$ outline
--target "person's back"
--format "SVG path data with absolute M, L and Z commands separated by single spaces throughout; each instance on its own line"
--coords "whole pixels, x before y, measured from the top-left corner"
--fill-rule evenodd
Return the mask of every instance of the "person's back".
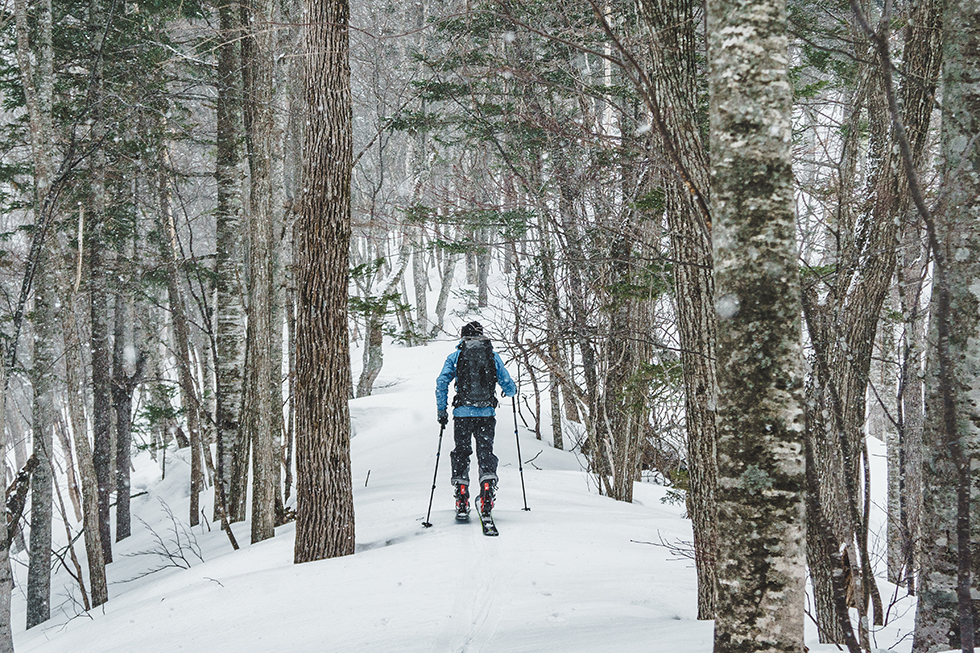
M 498 477 L 496 473 L 498 460 L 493 453 L 493 441 L 496 422 L 494 409 L 498 404 L 494 388 L 499 384 L 505 396 L 515 396 L 516 387 L 489 339 L 484 336 L 482 325 L 478 322 L 471 322 L 463 327 L 457 349 L 447 358 L 436 384 L 437 412 L 439 423 L 444 426 L 448 423 L 447 405 L 449 384 L 455 380 L 453 410 L 455 449 L 451 452 L 452 476 L 457 502 L 457 519 L 467 519 L 469 505 L 469 460 L 472 453 L 471 441 L 476 440 L 476 451 L 480 474 L 480 510 L 488 514 L 492 506 Z

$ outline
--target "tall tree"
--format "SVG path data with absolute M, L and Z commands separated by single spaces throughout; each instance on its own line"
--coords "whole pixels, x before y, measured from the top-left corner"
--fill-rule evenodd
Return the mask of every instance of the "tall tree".
M 281 427 L 282 419 L 276 419 L 276 410 L 281 414 L 280 366 L 274 362 L 281 359 L 281 322 L 276 323 L 277 269 L 277 243 L 281 205 L 277 206 L 278 189 L 276 176 L 277 162 L 281 155 L 280 134 L 276 133 L 274 80 L 277 37 L 277 3 L 270 0 L 253 0 L 246 5 L 249 25 L 245 41 L 244 79 L 247 140 L 249 147 L 250 189 L 248 218 L 249 248 L 247 361 L 243 428 L 252 450 L 253 489 L 252 496 L 252 543 L 274 537 L 276 495 L 278 491 L 277 427 Z
M 108 598 L 106 575 L 106 564 L 101 541 L 101 532 L 99 528 L 99 497 L 97 475 L 94 467 L 92 446 L 89 441 L 84 412 L 85 396 L 85 375 L 82 350 L 82 344 L 76 306 L 83 302 L 76 292 L 65 302 L 66 310 L 62 311 L 62 331 L 64 335 L 67 396 L 68 411 L 75 442 L 82 490 L 83 510 L 83 522 L 92 606 L 96 607 L 106 602 Z
M 923 385 L 921 371 L 921 356 L 924 338 L 923 273 L 927 260 L 922 237 L 923 229 L 909 191 L 909 178 L 899 161 L 891 164 L 897 179 L 897 211 L 902 226 L 900 269 L 897 276 L 899 298 L 905 324 L 899 397 L 900 402 L 899 417 L 898 468 L 893 471 L 899 479 L 898 515 L 890 515 L 889 526 L 899 537 L 889 537 L 889 556 L 899 560 L 904 570 L 894 569 L 896 580 L 907 580 L 911 589 L 918 558 L 917 548 L 920 541 L 922 478 Z M 943 0 L 918 0 L 909 7 L 910 17 L 905 30 L 900 93 L 904 127 L 908 136 L 913 162 L 921 171 L 942 58 Z
M 217 133 L 215 174 L 217 185 L 216 231 L 216 298 L 217 328 L 215 349 L 217 386 L 216 399 L 217 449 L 215 499 L 215 507 L 231 519 L 230 503 L 236 478 L 234 460 L 239 440 L 245 357 L 244 267 L 243 206 L 242 192 L 245 175 L 241 144 L 243 128 L 242 122 L 240 13 L 232 3 L 219 0 L 220 43 L 218 52 L 216 118 Z
M 352 120 L 349 51 L 349 0 L 308 0 L 306 7 L 306 101 L 308 113 L 303 166 L 304 189 L 300 224 L 297 268 L 297 369 L 296 373 L 297 519 L 294 559 L 298 563 L 354 553 L 354 518 L 350 458 L 350 416 L 349 412 L 350 372 L 347 314 L 348 264 L 351 223 Z
M 137 354 L 134 333 L 134 300 L 127 282 L 127 289 L 117 292 L 115 300 L 113 354 L 113 378 L 112 395 L 116 429 L 116 456 L 115 460 L 116 482 L 116 542 L 131 536 L 131 522 L 130 499 L 131 495 L 132 421 L 133 395 L 142 378 L 146 359 L 143 353 Z
M 718 321 L 718 585 L 714 650 L 718 653 L 753 652 L 803 653 L 804 647 L 804 562 L 803 497 L 805 469 L 803 453 L 803 374 L 800 325 L 800 291 L 795 234 L 794 182 L 791 167 L 792 128 L 786 5 L 783 0 L 748 0 L 737 3 L 711 0 L 707 4 L 709 51 L 710 127 L 714 264 Z
M 980 3 L 976 0 L 950 0 L 946 5 L 944 20 L 942 143 L 943 202 L 929 226 L 935 264 L 929 343 L 930 370 L 927 376 L 926 422 L 923 437 L 923 532 L 922 567 L 913 651 L 923 653 L 954 648 L 972 652 L 977 635 L 980 555 L 975 551 L 980 529 L 980 492 L 974 467 L 980 448 L 980 409 L 975 398 L 979 389 L 976 371 L 980 365 L 980 289 L 980 148 L 976 147 L 980 128 Z M 917 204 L 923 217 L 929 217 L 920 198 Z
M 157 183 L 158 188 L 160 244 L 161 256 L 165 264 L 167 288 L 182 406 L 187 419 L 188 437 L 190 448 L 190 485 L 189 522 L 193 527 L 199 524 L 200 516 L 199 501 L 204 481 L 202 467 L 202 441 L 200 419 L 201 406 L 194 379 L 190 348 L 190 326 L 180 281 L 180 269 L 181 253 L 172 205 L 170 176 L 166 171 L 172 168 L 166 146 L 159 153 L 160 170 Z
M 10 564 L 10 543 L 9 530 L 5 527 L 0 532 L 0 653 L 14 653 L 13 638 L 13 631 L 11 621 L 11 609 L 13 586 L 13 576 Z M 6 451 L 6 397 L 7 377 L 6 358 L 7 352 L 5 347 L 0 349 L 4 356 L 4 361 L 0 368 L 0 450 Z M 4 525 L 6 527 L 6 511 L 4 511 Z
M 38 467 L 33 476 L 31 487 L 30 561 L 28 571 L 27 627 L 30 628 L 50 619 L 53 497 L 53 436 L 55 425 L 55 367 L 56 363 L 54 317 L 55 284 L 50 268 L 50 258 L 45 251 L 39 262 L 38 288 L 35 294 L 33 317 L 35 330 L 32 382 L 34 394 L 32 432 L 33 436 L 33 456 L 37 459 Z
M 32 382 L 34 396 L 32 424 L 34 455 L 39 465 L 32 478 L 30 548 L 31 554 L 28 572 L 27 628 L 32 627 L 50 618 L 53 475 L 52 459 L 55 422 L 55 383 L 56 341 L 54 323 L 55 284 L 49 247 L 41 247 L 39 252 L 37 288 L 33 316 L 35 331 Z M 50 0 L 35 3 L 30 12 L 36 22 L 31 30 L 26 0 L 15 4 L 15 16 L 17 32 L 17 58 L 28 111 L 30 141 L 34 174 L 34 212 L 36 229 L 47 222 L 45 212 L 54 210 L 51 204 L 54 150 L 52 123 L 53 97 L 53 80 L 52 9 Z
M 714 315 L 711 241 L 707 226 L 709 216 L 704 215 L 689 187 L 675 171 L 665 175 L 666 205 L 674 270 L 676 312 L 685 390 L 685 414 L 690 480 L 689 508 L 693 524 L 696 566 L 698 574 L 698 618 L 713 618 L 716 583 L 716 520 L 714 495 L 717 483 L 715 399 L 718 393 L 715 365 L 716 329 Z M 666 132 L 660 136 L 677 144 L 677 153 L 691 185 L 705 198 L 709 192 L 708 161 L 699 106 L 697 58 L 699 54 L 696 12 L 700 11 L 700 4 L 687 0 L 652 1 L 640 0 L 640 11 L 651 33 L 650 83 L 648 91 L 662 108 Z

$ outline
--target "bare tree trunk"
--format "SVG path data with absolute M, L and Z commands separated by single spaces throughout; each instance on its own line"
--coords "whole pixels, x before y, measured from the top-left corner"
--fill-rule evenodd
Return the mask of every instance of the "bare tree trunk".
M 980 1 L 962 0 L 947 3 L 943 19 L 944 31 L 942 150 L 944 206 L 935 213 L 929 228 L 935 263 L 929 345 L 930 349 L 923 455 L 923 479 L 924 487 L 922 568 L 912 651 L 922 653 L 954 648 L 972 653 L 980 622 L 980 586 L 976 548 L 980 511 L 975 465 L 980 452 L 980 410 L 975 399 L 980 388 L 976 372 L 980 359 L 980 347 L 976 335 L 980 327 L 980 171 L 980 148 L 976 147 L 980 125 Z
M 428 270 L 426 264 L 426 254 L 423 227 L 419 226 L 414 229 L 414 236 L 412 260 L 412 272 L 415 301 L 416 317 L 416 334 L 423 337 L 429 330 L 427 301 L 428 281 Z
M 33 454 L 38 464 L 31 483 L 30 558 L 27 587 L 27 629 L 50 619 L 52 525 L 53 511 L 53 430 L 55 426 L 54 392 L 56 355 L 54 344 L 56 340 L 53 321 L 55 283 L 48 266 L 47 254 L 43 254 L 39 264 L 38 283 L 33 314 L 35 334 L 32 380 L 34 391 L 33 422 Z
M 717 437 L 714 409 L 717 386 L 715 363 L 716 331 L 713 300 L 714 286 L 710 237 L 703 227 L 704 219 L 688 188 L 670 173 L 666 187 L 667 215 L 671 238 L 671 256 L 677 263 L 674 268 L 674 283 L 685 397 L 685 412 L 688 446 L 688 466 L 691 477 L 688 505 L 693 524 L 696 568 L 698 573 L 698 619 L 710 619 L 714 617 L 716 559 L 716 534 L 715 495 L 717 477 L 715 444 Z M 650 28 L 654 52 L 651 58 L 653 90 L 665 112 L 664 119 L 669 127 L 670 137 L 678 142 L 678 153 L 694 184 L 705 199 L 709 194 L 707 155 L 698 123 L 698 109 L 696 60 L 699 54 L 695 14 L 701 6 L 690 0 L 659 2 L 640 0 L 641 14 Z
M 54 394 L 56 353 L 54 321 L 55 283 L 47 249 L 42 246 L 37 263 L 38 268 L 33 316 L 35 335 L 32 381 L 34 393 L 32 432 L 34 455 L 38 463 L 32 479 L 30 550 L 27 589 L 27 628 L 32 627 L 50 618 L 52 518 L 53 514 L 52 461 L 55 420 Z M 31 12 L 37 19 L 36 43 L 30 42 L 26 1 L 22 0 L 15 4 L 17 36 L 17 57 L 28 110 L 35 186 L 34 217 L 36 226 L 45 223 L 45 211 L 52 210 L 49 197 L 53 172 L 52 150 L 53 146 L 52 118 L 53 84 L 52 8 L 49 0 L 38 1 Z M 9 551 L 9 543 L 4 536 L 2 547 L 4 555 Z M 0 572 L 9 573 L 9 563 L 1 562 Z
M 298 563 L 354 553 L 354 515 L 350 461 L 350 421 L 348 398 L 350 379 L 347 312 L 348 262 L 350 239 L 352 129 L 348 26 L 350 13 L 347 0 L 307 0 L 306 82 L 308 115 L 305 151 L 303 213 L 299 232 L 297 338 L 297 518 L 294 560 Z
M 132 295 L 126 297 L 120 292 L 116 297 L 113 354 L 113 406 L 116 418 L 116 542 L 131 536 L 131 516 L 130 507 L 131 485 L 132 413 L 133 395 L 142 378 L 146 355 L 140 353 L 137 358 L 133 328 L 135 320 Z
M 480 228 L 477 232 L 477 276 L 478 298 L 478 306 L 483 308 L 488 306 L 489 296 L 488 282 L 491 259 L 491 251 L 490 234 L 488 228 Z
M 216 407 L 217 438 L 216 457 L 215 509 L 222 511 L 229 520 L 233 520 L 231 506 L 244 506 L 244 499 L 235 500 L 245 492 L 237 483 L 235 456 L 240 435 L 240 414 L 242 406 L 245 350 L 243 211 L 242 189 L 245 175 L 241 144 L 243 128 L 241 110 L 241 82 L 240 12 L 233 4 L 220 2 L 218 8 L 222 42 L 219 46 L 216 112 L 217 130 L 216 155 L 217 204 L 216 213 L 216 230 L 217 252 L 216 261 L 217 293 L 216 374 L 217 378 Z M 245 515 L 236 512 L 240 521 Z
M 800 291 L 795 234 L 794 185 L 792 170 L 792 88 L 788 78 L 788 33 L 785 1 L 761 0 L 737 5 L 711 0 L 708 4 L 709 68 L 712 174 L 711 198 L 718 326 L 718 580 L 714 648 L 715 653 L 757 652 L 802 653 L 804 649 L 804 545 L 803 366 L 800 326 Z
M 13 634 L 11 619 L 11 609 L 13 586 L 13 577 L 10 562 L 10 539 L 8 529 L 4 528 L 0 534 L 0 653 L 14 653 Z M 0 451 L 6 451 L 6 404 L 7 372 L 6 365 L 7 353 L 4 348 L 0 347 L 4 363 L 0 365 Z
M 402 279 L 411 253 L 411 242 L 406 235 L 403 237 L 398 260 L 388 279 L 383 281 L 381 293 L 373 300 L 379 303 L 366 317 L 366 331 L 363 358 L 364 362 L 356 393 L 357 397 L 370 396 L 375 381 L 383 366 L 383 330 L 385 317 L 387 313 L 388 299 L 394 292 L 398 284 Z
M 112 563 L 110 506 L 113 483 L 113 455 L 111 441 L 111 351 L 109 339 L 109 297 L 107 281 L 107 267 L 111 261 L 107 248 L 106 227 L 108 218 L 105 179 L 106 160 L 104 152 L 99 145 L 91 157 L 91 227 L 89 239 L 89 278 L 91 321 L 91 341 L 94 439 L 93 448 L 93 459 L 99 487 L 99 530 L 106 563 Z M 92 86 L 93 105 L 92 114 L 92 140 L 98 144 L 104 136 L 105 128 L 102 108 L 103 76 L 101 59 L 97 58 L 93 63 Z M 101 26 L 97 30 L 102 34 L 101 25 L 105 17 L 100 1 L 91 5 L 91 23 Z
M 443 329 L 445 314 L 451 289 L 453 284 L 455 273 L 456 263 L 458 259 L 458 255 L 454 253 L 445 253 L 444 266 L 439 296 L 437 300 L 436 311 L 436 321 L 430 333 L 430 337 L 434 337 Z
M 179 383 L 181 392 L 181 404 L 186 415 L 191 459 L 190 484 L 189 521 L 192 526 L 200 524 L 200 494 L 203 488 L 202 455 L 202 446 L 200 420 L 200 405 L 193 376 L 189 342 L 190 336 L 185 303 L 181 292 L 179 268 L 181 256 L 171 202 L 170 181 L 165 171 L 171 167 L 167 164 L 169 157 L 164 149 L 161 160 L 161 172 L 159 177 L 160 227 L 165 237 L 161 242 L 161 255 L 166 263 L 168 296 L 176 353 Z
M 904 347 L 899 395 L 901 404 L 900 416 L 901 474 L 903 485 L 901 489 L 901 513 L 898 520 L 903 534 L 902 555 L 909 590 L 914 590 L 915 570 L 920 569 L 918 547 L 921 540 L 923 403 L 922 357 L 925 338 L 925 312 L 922 308 L 922 293 L 927 256 L 923 243 L 923 230 L 912 202 L 908 176 L 898 171 L 899 203 L 898 213 L 903 231 L 901 269 L 899 273 L 899 292 L 905 324 Z M 920 80 L 915 83 L 903 83 L 901 89 L 905 128 L 909 138 L 915 165 L 920 165 L 929 131 L 935 93 L 942 62 L 942 3 L 937 0 L 918 0 L 910 6 L 911 17 L 906 27 L 902 77 Z
M 254 0 L 246 6 L 248 30 L 244 62 L 246 101 L 246 128 L 250 145 L 249 160 L 251 185 L 248 218 L 250 242 L 249 259 L 247 359 L 243 427 L 247 432 L 252 450 L 252 543 L 274 537 L 278 466 L 275 453 L 276 427 L 282 421 L 275 419 L 274 411 L 281 411 L 281 396 L 274 396 L 273 388 L 278 384 L 281 370 L 275 366 L 275 339 L 281 340 L 281 324 L 275 324 L 276 273 L 277 265 L 276 249 L 279 208 L 275 206 L 276 191 L 274 187 L 275 165 L 281 154 L 274 113 L 275 88 L 274 84 L 275 64 L 277 4 L 269 0 Z
M 66 466 L 66 472 L 69 497 L 73 507 L 73 514 L 76 522 L 81 522 L 83 518 L 82 500 L 78 482 L 69 430 L 63 415 L 58 417 L 58 426 L 55 431 L 59 438 Z M 17 464 L 22 467 L 22 462 Z
M 108 597 L 104 556 L 99 526 L 99 488 L 93 460 L 92 448 L 89 442 L 84 410 L 84 398 L 85 378 L 81 349 L 81 340 L 76 319 L 76 295 L 66 303 L 66 310 L 62 311 L 65 346 L 67 398 L 69 416 L 74 437 L 82 491 L 84 517 L 83 521 L 92 605 L 96 607 L 106 602 Z

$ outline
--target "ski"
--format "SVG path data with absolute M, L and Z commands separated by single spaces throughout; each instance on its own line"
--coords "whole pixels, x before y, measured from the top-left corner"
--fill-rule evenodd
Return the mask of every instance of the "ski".
M 491 514 L 480 512 L 479 515 L 484 536 L 498 536 L 499 534 L 494 522 Z
M 457 510 L 456 515 L 455 513 L 455 518 L 457 522 L 464 523 L 469 522 L 469 509 L 465 510 Z

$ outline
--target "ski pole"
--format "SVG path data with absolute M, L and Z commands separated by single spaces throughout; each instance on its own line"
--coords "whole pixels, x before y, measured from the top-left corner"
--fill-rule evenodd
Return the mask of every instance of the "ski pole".
M 530 509 L 527 505 L 526 491 L 524 481 L 523 470 L 518 431 L 517 415 L 516 406 L 516 401 L 514 397 L 512 397 L 512 404 L 515 428 L 515 437 L 517 441 L 517 450 L 523 497 L 524 501 L 524 511 L 530 511 Z
M 441 445 L 445 428 L 445 424 L 442 424 L 440 429 L 437 452 L 433 482 L 430 495 L 430 499 L 426 519 L 421 525 L 426 528 L 433 526 L 432 525 L 429 520 L 434 496 L 434 492 L 436 488 L 436 482 L 441 451 Z

